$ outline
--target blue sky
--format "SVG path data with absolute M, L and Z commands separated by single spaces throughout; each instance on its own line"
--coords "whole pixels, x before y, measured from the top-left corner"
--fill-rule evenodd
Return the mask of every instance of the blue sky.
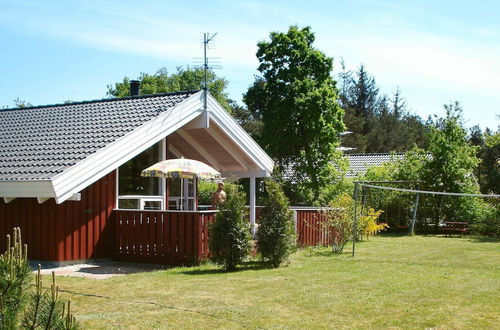
M 13 106 L 13 100 L 19 98 L 35 105 L 104 98 L 106 94 L 106 85 L 119 81 L 125 76 L 136 78 L 141 72 L 152 73 L 163 66 L 173 72 L 176 66 L 194 65 L 197 57 L 202 56 L 202 32 L 218 32 L 214 47 L 208 55 L 221 58 L 222 69 L 215 71 L 228 80 L 230 97 L 241 103 L 241 96 L 252 82 L 258 65 L 255 55 L 257 42 L 268 38 L 269 31 L 285 31 L 292 24 L 311 26 L 316 35 L 316 47 L 335 59 L 337 70 L 342 57 L 348 69 L 355 70 L 362 62 L 375 77 L 383 92 L 391 95 L 399 86 L 411 110 L 425 118 L 431 114 L 443 115 L 443 104 L 456 100 L 462 103 L 467 126 L 478 124 L 495 129 L 500 123 L 496 116 L 500 111 L 500 1 L 392 1 L 384 0 L 336 1 L 229 1 L 82 1 L 10 1 L 0 0 L 0 106 Z

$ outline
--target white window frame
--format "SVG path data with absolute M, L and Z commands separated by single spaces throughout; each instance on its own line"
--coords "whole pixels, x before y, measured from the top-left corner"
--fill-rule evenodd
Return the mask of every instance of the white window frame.
M 119 208 L 119 201 L 125 199 L 134 199 L 139 201 L 139 210 L 144 210 L 145 202 L 150 201 L 158 201 L 161 203 L 160 210 L 165 210 L 166 208 L 165 202 L 166 194 L 166 179 L 162 178 L 161 177 L 158 183 L 159 185 L 159 191 L 161 195 L 153 196 L 155 195 L 119 195 L 119 168 L 116 169 L 116 198 L 115 202 L 116 208 Z M 160 140 L 160 151 L 158 157 L 158 161 L 166 159 L 166 146 L 165 139 Z

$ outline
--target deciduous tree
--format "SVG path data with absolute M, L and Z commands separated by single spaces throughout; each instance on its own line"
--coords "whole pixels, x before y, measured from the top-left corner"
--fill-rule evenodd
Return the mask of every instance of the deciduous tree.
M 338 133 L 344 131 L 343 112 L 337 102 L 337 91 L 332 76 L 333 60 L 312 46 L 316 37 L 309 27 L 301 28 L 292 25 L 286 33 L 272 31 L 269 41 L 258 42 L 257 57 L 260 63 L 258 69 L 261 74 L 245 95 L 244 99 L 250 111 L 262 119 L 263 125 L 259 141 L 264 148 L 277 162 L 282 169 L 293 167 L 295 185 L 310 190 L 314 200 L 318 196 L 320 189 L 331 181 L 330 163 L 339 143 Z
M 189 68 L 178 67 L 175 73 L 169 74 L 166 68 L 161 68 L 154 74 L 141 73 L 138 79 L 141 83 L 140 93 L 141 95 L 181 91 L 202 89 L 204 85 L 204 73 L 203 69 L 195 68 Z M 208 71 L 207 76 L 207 82 L 208 90 L 221 105 L 229 112 L 231 111 L 230 101 L 226 90 L 228 83 L 225 79 L 219 77 L 212 71 Z M 128 77 L 124 77 L 122 81 L 107 86 L 107 95 L 114 97 L 124 97 L 129 96 L 130 80 Z

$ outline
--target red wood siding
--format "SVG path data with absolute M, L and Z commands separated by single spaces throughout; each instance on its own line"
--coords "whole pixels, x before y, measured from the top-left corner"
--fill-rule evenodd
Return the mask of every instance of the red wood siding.
M 104 177 L 81 192 L 81 201 L 66 201 L 58 206 L 53 198 L 41 204 L 34 198 L 18 198 L 7 204 L 0 198 L 0 250 L 2 254 L 5 249 L 5 234 L 12 234 L 12 227 L 20 227 L 24 240 L 28 245 L 28 255 L 31 260 L 62 261 L 77 260 L 95 258 L 110 258 L 112 254 L 112 225 L 107 226 L 111 219 L 115 202 L 116 178 L 115 171 Z
M 130 210 L 115 210 L 115 236 L 114 259 L 123 261 L 144 262 L 172 265 L 187 265 L 194 264 L 209 256 L 208 239 L 208 226 L 214 219 L 215 212 L 173 212 Z
M 332 230 L 325 225 L 325 217 L 323 212 L 319 210 L 296 210 L 297 220 L 297 244 L 301 247 L 322 245 L 323 246 L 330 245 L 332 242 Z

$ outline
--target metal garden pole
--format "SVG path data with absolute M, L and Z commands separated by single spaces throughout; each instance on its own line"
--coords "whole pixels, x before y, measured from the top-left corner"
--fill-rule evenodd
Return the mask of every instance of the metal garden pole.
M 415 203 L 414 205 L 413 216 L 411 226 L 411 233 L 410 233 L 413 237 L 414 233 L 415 235 L 414 230 L 416 220 L 417 210 L 419 202 L 419 193 L 416 193 Z
M 356 256 L 355 255 L 355 245 L 357 238 L 357 200 L 359 187 L 359 183 L 356 182 L 355 185 L 353 194 L 354 204 L 354 216 L 353 235 L 352 234 L 353 238 L 352 257 Z

